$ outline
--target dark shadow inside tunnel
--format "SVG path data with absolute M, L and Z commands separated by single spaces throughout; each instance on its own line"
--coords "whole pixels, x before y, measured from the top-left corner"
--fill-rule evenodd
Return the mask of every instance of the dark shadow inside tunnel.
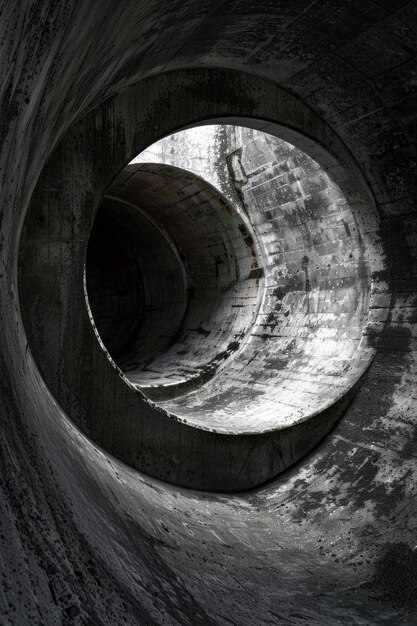
M 98 335 L 113 359 L 124 371 L 141 370 L 157 354 L 168 346 L 178 331 L 187 306 L 187 289 L 185 272 L 178 252 L 164 232 L 139 209 L 113 200 L 108 200 L 100 210 L 90 235 L 86 263 L 86 285 L 88 302 Z
M 99 211 L 90 236 L 86 261 L 86 295 L 96 330 L 109 354 L 131 383 L 145 391 L 149 397 L 158 399 L 173 397 L 194 389 L 214 376 L 243 343 L 255 320 L 262 296 L 262 268 L 259 264 L 250 224 L 240 216 L 219 192 L 192 174 L 169 166 L 149 165 L 140 167 L 132 165 L 126 169 L 126 177 L 121 188 L 120 177 L 109 191 Z

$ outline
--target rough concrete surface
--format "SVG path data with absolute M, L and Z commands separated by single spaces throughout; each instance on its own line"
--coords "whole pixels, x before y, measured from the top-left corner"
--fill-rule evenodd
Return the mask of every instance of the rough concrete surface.
M 416 496 L 416 341 L 416 58 L 417 4 L 412 0 L 221 2 L 204 0 L 100 2 L 3 0 L 0 4 L 1 58 L 0 192 L 1 196 L 0 347 L 1 390 L 0 499 L 1 624 L 415 624 L 417 620 Z M 290 274 L 298 262 L 290 237 L 304 230 L 295 209 L 318 194 L 313 211 L 328 207 L 323 179 L 327 176 L 346 198 L 348 229 L 357 224 L 352 240 L 356 266 L 354 282 L 366 295 L 352 313 L 355 323 L 345 325 L 349 342 L 360 327 L 369 350 L 336 404 L 292 427 L 278 447 L 270 432 L 238 435 L 242 442 L 232 454 L 222 439 L 234 436 L 184 421 L 186 413 L 199 416 L 200 391 L 160 400 L 182 408 L 181 419 L 146 398 L 113 367 L 92 328 L 85 300 L 84 263 L 90 230 L 106 192 L 135 155 L 164 135 L 208 121 L 260 129 L 301 150 L 326 173 L 309 181 L 282 180 L 280 200 L 266 209 L 289 236 L 282 241 Z M 228 175 L 235 180 L 229 201 L 259 208 L 271 183 L 276 155 L 265 170 L 251 169 L 249 153 L 237 145 L 229 152 Z M 278 234 L 262 220 L 249 222 L 264 249 L 271 251 Z M 297 270 L 299 285 L 320 285 L 306 261 Z M 302 291 L 276 281 L 270 289 L 286 288 L 284 305 Z M 332 226 L 332 241 L 317 240 L 314 245 L 330 245 L 349 234 Z M 194 491 L 158 480 L 151 475 L 217 492 Z M 302 325 L 289 312 L 287 330 L 294 337 Z M 173 265 L 176 252 L 168 232 L 164 241 Z M 215 377 L 201 385 L 211 400 Z M 241 480 L 240 488 L 259 485 L 250 491 L 228 495 Z M 258 485 L 296 461 L 295 465 L 267 484 Z M 295 441 L 290 434 L 302 424 L 310 424 Z M 248 454 L 255 437 L 266 437 Z M 352 357 L 343 339 L 339 350 Z M 177 323 L 185 298 L 179 297 Z M 238 366 L 241 352 L 229 362 Z M 97 268 L 98 279 L 108 270 Z

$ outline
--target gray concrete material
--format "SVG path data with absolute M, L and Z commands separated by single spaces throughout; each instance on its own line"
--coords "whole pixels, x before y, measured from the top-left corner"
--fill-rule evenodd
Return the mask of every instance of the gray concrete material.
M 416 261 L 415 240 L 415 52 L 408 39 L 415 33 L 415 2 L 360 2 L 199 3 L 85 2 L 28 3 L 2 2 L 2 38 L 1 209 L 1 407 L 1 617 L 5 624 L 153 624 L 237 623 L 391 624 L 416 623 L 415 600 L 415 319 Z M 380 348 L 358 396 L 335 431 L 311 458 L 263 490 L 239 497 L 199 495 L 147 479 L 98 450 L 73 427 L 44 387 L 27 346 L 19 317 L 15 265 L 19 226 L 44 163 L 72 121 L 145 74 L 167 69 L 207 64 L 261 73 L 289 89 L 323 120 L 321 129 L 331 126 L 362 168 L 377 198 L 383 222 L 382 241 L 388 270 L 380 279 L 373 303 L 376 328 L 382 332 Z M 153 99 L 151 88 L 143 98 L 155 107 L 146 144 L 165 132 L 152 130 L 166 115 L 168 100 Z M 235 91 L 234 104 L 247 98 L 238 78 L 218 81 L 211 97 Z M 194 78 L 188 87 L 196 105 L 210 93 Z M 307 131 L 314 114 L 307 113 L 291 126 Z M 74 180 L 71 194 L 80 194 L 80 181 Z M 79 141 L 88 144 L 92 135 L 86 134 Z M 110 146 L 117 150 L 118 136 Z
M 162 376 L 162 384 L 147 397 L 149 381 L 146 369 L 128 371 L 125 378 L 96 342 L 84 301 L 83 266 L 91 225 L 103 194 L 116 173 L 132 154 L 132 145 L 141 143 L 142 119 L 155 109 L 149 101 L 145 109 L 143 84 L 129 89 L 108 104 L 112 112 L 94 111 L 74 125 L 62 140 L 42 174 L 28 210 L 21 237 L 19 269 L 19 295 L 29 348 L 47 385 L 69 417 L 98 444 L 132 466 L 164 480 L 194 488 L 238 491 L 256 486 L 300 459 L 324 437 L 339 417 L 374 353 L 365 331 L 371 289 L 376 290 L 382 261 L 374 231 L 361 227 L 359 216 L 347 236 L 344 230 L 336 236 L 339 256 L 319 255 L 322 241 L 316 231 L 317 249 L 312 238 L 317 223 L 337 214 L 354 223 L 349 203 L 354 200 L 355 213 L 365 215 L 364 224 L 375 222 L 375 210 L 362 181 L 316 143 L 299 135 L 299 143 L 329 166 L 329 174 L 320 171 L 320 183 L 300 193 L 298 181 L 293 188 L 283 182 L 295 206 L 281 205 L 281 187 L 274 182 L 292 147 L 282 143 L 279 159 L 254 187 L 272 200 L 273 219 L 285 216 L 276 233 L 284 233 L 289 251 L 278 242 L 261 204 L 251 199 L 247 215 L 260 246 L 266 290 L 262 312 L 255 321 L 253 306 L 234 314 L 231 304 L 248 295 L 255 306 L 264 280 L 252 280 L 253 262 L 242 222 L 243 214 L 230 215 L 223 200 L 192 177 L 163 166 L 131 166 L 109 190 L 110 197 L 136 203 L 165 229 L 190 266 L 186 277 L 199 289 L 215 271 L 214 258 L 222 254 L 223 228 L 233 245 L 227 245 L 228 254 L 237 257 L 243 279 L 236 283 L 239 292 L 223 301 L 222 282 L 228 285 L 233 273 L 220 279 L 216 299 L 208 292 L 193 300 L 184 317 L 184 334 L 190 337 L 189 343 L 178 341 L 191 357 L 183 356 L 189 379 L 184 382 L 175 344 L 149 362 L 152 378 Z M 196 72 L 150 78 L 153 93 L 179 97 L 179 109 L 171 108 L 171 118 L 164 117 L 168 129 L 195 115 L 195 104 L 187 89 Z M 279 114 L 302 116 L 276 87 L 276 100 L 266 101 L 262 90 L 253 93 L 253 85 L 244 81 L 252 96 L 251 114 L 257 106 L 260 118 Z M 102 122 L 114 116 L 118 120 L 117 135 L 126 139 L 112 155 L 100 151 L 103 134 Z M 265 327 L 265 319 L 273 310 L 290 331 L 280 336 Z M 188 332 L 208 325 L 213 323 L 213 337 Z M 343 343 L 335 339 L 342 313 L 346 331 Z M 204 230 L 216 236 L 203 257 Z M 207 80 L 207 91 L 219 74 L 203 71 L 200 80 Z M 311 283 L 307 289 L 303 264 L 311 260 Z M 185 382 L 187 394 L 165 400 L 172 383 L 175 397 Z M 273 86 L 253 77 L 251 81 L 269 91 Z M 72 193 L 74 180 L 78 181 L 79 196 Z M 181 79 L 184 87 L 180 97 L 177 92 Z M 307 171 L 299 184 L 307 186 Z M 307 317 L 304 334 L 298 328 Z M 296 389 L 297 380 L 303 380 L 303 389 Z M 186 385 L 196 379 L 197 390 Z M 220 372 L 207 382 L 215 367 Z M 215 99 L 203 105 L 216 108 Z M 365 241 L 371 253 L 362 253 Z M 201 216 L 205 229 L 197 228 Z
M 349 204 L 342 192 L 318 163 L 296 147 L 265 133 L 244 127 L 213 126 L 210 135 L 204 129 L 203 142 L 209 137 L 216 147 L 216 156 L 205 155 L 195 128 L 164 139 L 137 158 L 139 162 L 153 157 L 182 167 L 189 166 L 211 182 L 217 184 L 232 202 L 249 220 L 262 252 L 265 280 L 265 298 L 256 323 L 252 326 L 251 339 L 222 373 L 206 386 L 172 403 L 164 402 L 164 407 L 193 423 L 215 425 L 216 429 L 252 430 L 273 429 L 280 425 L 289 425 L 323 408 L 352 385 L 371 358 L 372 348 L 366 341 L 371 268 L 384 267 L 375 236 L 376 221 L 369 210 L 356 218 L 361 208 L 357 198 Z M 367 247 L 363 246 L 361 230 L 367 230 Z M 236 191 L 236 176 L 240 181 Z
M 257 271 L 261 276 L 264 272 L 259 265 L 254 238 L 248 220 L 236 213 L 219 192 L 185 171 L 161 165 L 134 166 L 130 164 L 114 182 L 108 192 L 112 199 L 138 206 L 167 234 L 176 250 L 177 258 L 186 282 L 185 303 L 179 324 L 173 328 L 164 345 L 159 344 L 158 333 L 166 334 L 165 328 L 172 323 L 170 302 L 166 300 L 159 315 L 167 321 L 155 319 L 159 311 L 151 301 L 149 319 L 142 320 L 130 351 L 130 359 L 117 363 L 129 380 L 152 399 L 173 397 L 197 388 L 227 366 L 228 361 L 245 342 L 255 322 L 263 294 L 263 278 L 253 278 Z M 155 241 L 148 260 L 161 264 L 159 268 L 143 267 L 143 274 L 149 276 L 156 293 L 163 290 L 170 274 L 163 280 L 163 260 Z M 123 206 L 120 202 L 115 210 L 128 230 L 130 217 L 123 214 Z M 155 353 L 147 359 L 149 343 Z M 143 234 L 137 232 L 136 238 L 139 245 Z

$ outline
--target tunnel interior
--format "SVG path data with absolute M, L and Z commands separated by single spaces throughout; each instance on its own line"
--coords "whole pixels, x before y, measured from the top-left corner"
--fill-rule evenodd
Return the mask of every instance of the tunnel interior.
M 98 211 L 89 240 L 86 262 L 87 300 L 99 338 L 129 382 L 164 409 L 193 425 L 235 432 L 261 432 L 301 421 L 329 406 L 351 389 L 368 365 L 374 351 L 365 332 L 371 297 L 371 273 L 378 260 L 370 257 L 358 212 L 363 211 L 358 190 L 354 202 L 346 196 L 327 170 L 300 148 L 268 133 L 252 130 L 252 161 L 256 162 L 255 194 L 246 201 L 227 200 L 220 190 L 194 173 L 175 167 L 197 151 L 181 148 L 185 130 L 161 141 L 177 148 L 171 150 L 170 163 L 141 163 L 141 154 L 115 179 Z M 223 172 L 231 172 L 234 181 L 247 179 L 238 151 L 224 155 Z M 135 262 L 123 260 L 102 232 L 111 233 Z M 212 126 L 214 133 L 250 133 L 250 127 Z M 255 160 L 267 161 L 273 159 L 268 171 Z M 147 151 L 158 151 L 158 143 Z M 118 290 L 126 295 L 119 299 Z M 122 267 L 128 261 L 127 273 Z
M 45 0 L 41 2 L 6 0 L 1 4 L 0 245 L 0 623 L 5 626 L 74 625 L 252 626 L 256 624 L 392 626 L 417 624 L 416 484 L 417 165 L 416 48 L 417 16 L 415 0 L 209 2 L 204 0 L 174 2 Z M 215 143 L 205 142 L 195 154 L 190 132 L 218 124 Z M 234 318 L 230 311 L 241 297 L 252 303 Z M 232 264 L 212 262 L 224 244 Z M 131 164 L 132 158 L 153 146 L 152 158 Z M 199 190 L 195 198 L 175 194 L 189 187 Z M 234 320 L 227 331 L 217 321 Z
M 153 397 L 167 397 L 188 391 L 214 375 L 244 340 L 256 318 L 261 292 L 258 285 L 261 274 L 249 227 L 220 194 L 191 175 L 173 168 L 149 165 L 140 169 L 132 165 L 114 184 L 116 195 L 105 200 L 106 206 L 99 209 L 87 251 L 86 270 L 87 296 L 99 335 L 117 364 L 132 383 Z M 126 339 L 127 348 L 122 354 L 113 347 L 113 336 L 109 337 L 102 315 L 102 287 L 108 280 L 97 281 L 95 267 L 103 275 L 100 264 L 109 262 L 109 254 L 96 249 L 104 243 L 96 226 L 123 238 L 123 249 L 128 250 L 132 247 L 141 281 L 132 273 L 126 293 L 136 292 L 136 283 L 144 295 L 133 304 L 126 302 L 122 316 L 123 323 L 130 318 L 135 325 Z M 110 310 L 109 323 L 121 333 L 125 333 L 118 314 Z M 114 288 L 120 286 L 117 269 L 112 275 Z M 152 225 L 154 236 L 143 226 L 148 223 Z M 124 190 L 117 192 L 118 185 L 122 185 Z M 131 306 L 136 307 L 132 318 Z

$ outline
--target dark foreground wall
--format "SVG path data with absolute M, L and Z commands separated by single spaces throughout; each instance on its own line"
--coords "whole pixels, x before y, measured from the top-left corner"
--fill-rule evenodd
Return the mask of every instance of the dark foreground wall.
M 415 429 L 416 184 L 415 69 L 416 7 L 415 2 L 310 3 L 130 2 L 2 2 L 1 179 L 1 439 L 1 622 L 7 624 L 264 624 L 412 624 L 416 622 Z M 92 135 L 81 135 L 71 157 L 89 149 L 104 163 L 104 172 L 95 172 L 93 161 L 82 180 L 65 181 L 72 191 L 66 203 L 94 194 L 94 186 L 114 174 L 114 159 L 127 148 L 113 100 L 130 107 L 122 93 L 139 81 L 142 144 L 131 135 L 131 156 L 164 133 L 214 115 L 259 116 L 256 101 L 269 108 L 267 128 L 283 124 L 325 147 L 370 187 L 381 223 L 378 233 L 385 269 L 378 274 L 379 291 L 373 305 L 376 356 L 353 403 L 328 439 L 308 458 L 270 485 L 240 496 L 207 495 L 174 487 L 137 473 L 96 446 L 75 427 L 46 388 L 34 362 L 21 319 L 17 280 L 18 245 L 23 219 L 44 164 L 72 125 L 91 113 L 92 120 L 101 112 L 100 143 L 89 144 Z M 182 107 L 185 96 L 194 104 L 193 113 Z M 207 71 L 203 68 L 225 68 L 231 71 Z M 288 141 L 295 133 L 281 130 Z M 135 118 L 125 107 L 124 118 Z

